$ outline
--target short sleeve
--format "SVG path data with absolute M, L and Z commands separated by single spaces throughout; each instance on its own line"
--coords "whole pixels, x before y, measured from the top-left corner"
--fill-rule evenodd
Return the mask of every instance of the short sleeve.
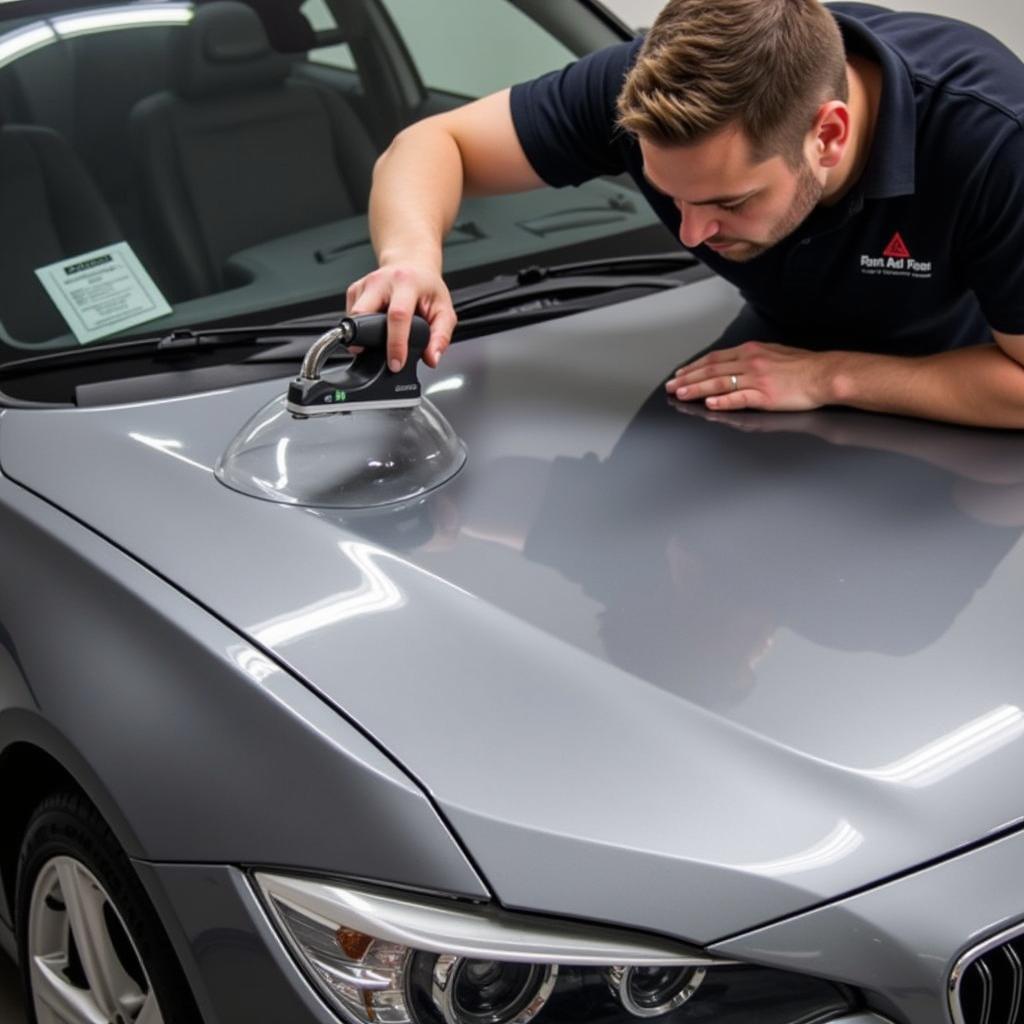
M 625 137 L 616 126 L 616 101 L 624 79 L 642 43 L 640 39 L 615 45 L 586 56 L 562 69 L 512 87 L 511 93 L 511 115 L 521 144 L 533 168 L 544 181 L 555 187 L 578 185 L 597 176 L 626 172 Z
M 981 182 L 962 252 L 968 282 L 977 299 L 989 326 L 999 332 L 1017 335 L 1024 334 L 1024 128 L 1018 126 L 994 156 Z

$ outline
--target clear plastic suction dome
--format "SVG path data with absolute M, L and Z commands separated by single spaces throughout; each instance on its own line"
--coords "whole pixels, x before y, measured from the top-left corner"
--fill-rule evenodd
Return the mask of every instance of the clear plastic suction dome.
M 413 407 L 365 410 L 303 419 L 292 416 L 284 396 L 274 400 L 248 422 L 219 460 L 215 470 L 217 478 L 228 487 L 251 496 L 280 503 L 331 508 L 370 508 L 412 499 L 438 487 L 457 473 L 466 459 L 465 446 L 433 404 L 424 399 Z
M 429 327 L 419 316 L 414 319 L 409 341 L 409 358 L 403 369 L 393 374 L 385 368 L 386 318 L 380 314 L 345 319 L 313 344 L 288 392 L 265 406 L 245 425 L 216 464 L 215 475 L 225 485 L 244 494 L 278 503 L 331 508 L 371 508 L 410 500 L 431 491 L 455 475 L 466 461 L 465 447 L 436 406 L 422 398 L 416 372 L 418 358 L 429 338 Z M 320 375 L 330 353 L 339 346 L 359 346 L 361 351 L 344 371 L 327 378 Z

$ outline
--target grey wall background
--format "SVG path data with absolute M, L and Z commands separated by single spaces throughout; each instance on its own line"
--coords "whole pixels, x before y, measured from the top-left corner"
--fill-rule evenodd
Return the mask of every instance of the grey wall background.
M 923 11 L 966 20 L 986 29 L 1008 45 L 1024 58 L 1024 2 L 1020 0 L 975 0 L 969 4 L 963 0 L 872 0 L 891 9 Z M 649 25 L 663 5 L 663 0 L 603 0 L 604 4 L 633 26 Z

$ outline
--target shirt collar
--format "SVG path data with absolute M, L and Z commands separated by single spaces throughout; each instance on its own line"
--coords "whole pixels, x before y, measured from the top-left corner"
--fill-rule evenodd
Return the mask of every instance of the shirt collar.
M 915 97 L 909 69 L 900 56 L 858 19 L 833 9 L 833 14 L 841 29 L 848 52 L 863 54 L 879 63 L 883 71 L 883 88 L 868 162 L 855 191 L 864 198 L 881 199 L 914 194 L 915 189 L 916 143 L 917 126 Z

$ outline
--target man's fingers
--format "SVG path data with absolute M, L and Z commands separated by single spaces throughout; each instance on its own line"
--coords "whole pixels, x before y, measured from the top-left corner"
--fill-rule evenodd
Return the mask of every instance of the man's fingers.
M 715 376 L 700 382 L 679 387 L 674 392 L 676 398 L 685 401 L 693 401 L 715 396 L 729 394 L 739 390 L 742 385 L 739 376 L 736 374 L 736 387 L 733 386 L 733 374 L 724 376 Z
M 385 266 L 352 283 L 346 291 L 347 312 L 351 315 L 385 312 L 387 323 L 386 358 L 389 369 L 393 372 L 400 370 L 408 361 L 410 332 L 413 318 L 417 312 L 430 322 L 430 334 L 423 356 L 428 365 L 435 366 L 449 344 L 457 320 L 448 292 L 440 275 L 412 265 Z
M 346 311 L 350 312 L 354 311 L 357 303 L 363 291 L 364 287 L 362 280 L 350 284 L 346 291 L 346 298 L 345 307 Z
M 424 357 L 429 366 L 436 367 L 441 357 L 451 342 L 451 337 L 457 323 L 457 318 L 454 311 L 450 306 L 439 311 L 432 320 L 430 338 Z
M 744 373 L 743 367 L 736 363 L 699 367 L 695 369 L 687 368 L 676 376 L 666 384 L 666 390 L 682 400 L 689 400 L 706 397 L 711 394 L 734 390 L 731 377 L 736 376 L 738 386 L 742 386 Z
M 351 315 L 358 315 L 379 312 L 387 303 L 387 291 L 381 284 L 365 280 L 357 282 L 347 290 L 346 301 L 346 311 Z
M 739 355 L 739 346 L 723 349 L 717 349 L 691 362 L 680 365 L 673 373 L 677 376 L 691 371 L 705 369 L 710 366 L 717 366 L 723 363 L 735 361 Z
M 707 408 L 717 411 L 724 411 L 728 412 L 746 409 L 753 409 L 764 408 L 765 402 L 762 393 L 753 389 L 748 388 L 725 394 L 709 397 L 706 401 Z
M 717 361 L 713 363 L 701 363 L 684 366 L 676 370 L 671 380 L 667 382 L 666 388 L 673 391 L 680 387 L 697 384 L 710 379 L 742 373 L 744 368 L 742 363 L 734 358 L 729 361 Z
M 417 296 L 412 289 L 402 288 L 395 291 L 392 295 L 387 314 L 388 335 L 387 342 L 387 356 L 389 368 L 392 372 L 396 372 L 404 366 L 408 352 L 408 342 L 412 319 L 416 308 Z

